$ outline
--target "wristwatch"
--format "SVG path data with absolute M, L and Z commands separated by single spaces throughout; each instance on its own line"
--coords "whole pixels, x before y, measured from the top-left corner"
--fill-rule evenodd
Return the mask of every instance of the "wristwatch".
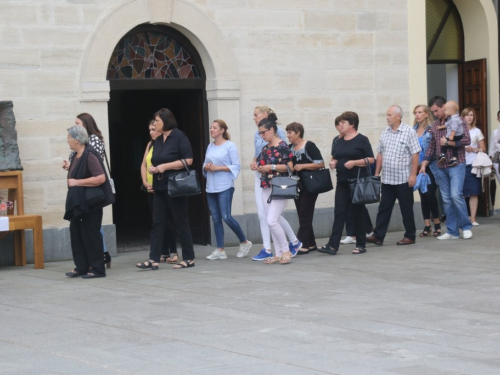
M 273 172 L 274 171 L 276 170 L 276 165 L 273 164 L 271 168 Z
M 445 146 L 449 146 L 449 144 L 448 139 L 445 144 Z

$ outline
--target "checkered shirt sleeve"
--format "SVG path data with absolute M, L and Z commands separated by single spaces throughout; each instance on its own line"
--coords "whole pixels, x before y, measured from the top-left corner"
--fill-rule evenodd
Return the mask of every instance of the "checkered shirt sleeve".
M 381 176 L 382 183 L 392 185 L 398 185 L 408 182 L 411 170 L 412 157 L 415 153 L 419 153 L 421 150 L 416 133 L 411 127 L 406 124 L 402 123 L 395 133 L 390 127 L 386 128 L 382 133 L 380 137 L 379 144 L 376 151 L 381 154 L 383 158 Z

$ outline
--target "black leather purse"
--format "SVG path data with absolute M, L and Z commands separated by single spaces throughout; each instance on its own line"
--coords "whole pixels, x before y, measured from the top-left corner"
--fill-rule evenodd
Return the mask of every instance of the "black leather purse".
M 184 159 L 180 159 L 187 171 L 184 171 L 173 173 L 168 176 L 168 183 L 167 187 L 168 195 L 171 197 L 190 196 L 194 195 L 201 194 L 201 190 L 200 185 L 199 178 L 196 170 L 189 170 L 187 163 Z
M 313 194 L 318 194 L 327 192 L 333 190 L 333 186 L 329 170 L 324 168 L 316 170 L 303 170 L 299 172 L 300 180 L 302 189 L 308 193 Z
M 379 176 L 372 176 L 369 164 L 367 158 L 365 158 L 365 166 L 368 173 L 368 177 L 360 177 L 361 166 L 358 169 L 358 174 L 356 179 L 349 179 L 349 185 L 351 190 L 352 202 L 354 204 L 366 204 L 375 203 L 380 201 L 380 194 L 381 182 Z
M 101 184 L 98 186 L 90 187 L 86 187 L 85 190 L 84 195 L 88 205 L 90 209 L 97 207 L 103 204 L 105 200 L 105 196 L 104 191 Z
M 276 176 L 271 179 L 271 187 L 272 189 L 271 194 L 268 199 L 267 203 L 271 203 L 272 199 L 294 199 L 298 198 L 298 185 L 299 177 L 293 175 L 288 165 L 286 165 L 288 176 Z

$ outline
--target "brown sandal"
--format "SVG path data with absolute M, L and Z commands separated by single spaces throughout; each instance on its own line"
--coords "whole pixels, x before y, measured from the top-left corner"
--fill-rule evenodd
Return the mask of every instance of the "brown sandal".
M 282 264 L 289 264 L 291 260 L 291 252 L 284 252 L 280 258 L 279 263 Z
M 271 264 L 278 263 L 280 260 L 280 258 L 275 256 L 272 256 L 270 257 L 265 260 L 264 259 L 264 264 Z

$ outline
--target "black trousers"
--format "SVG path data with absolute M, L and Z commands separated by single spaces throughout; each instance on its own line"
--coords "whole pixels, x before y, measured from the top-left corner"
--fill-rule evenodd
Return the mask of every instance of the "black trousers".
M 432 218 L 436 219 L 439 218 L 439 209 L 438 200 L 436 195 L 436 191 L 437 187 L 435 179 L 429 167 L 426 168 L 426 173 L 430 178 L 431 184 L 427 185 L 427 192 L 424 194 L 422 194 L 419 189 L 419 193 L 421 200 L 421 207 L 422 213 L 424 220 L 429 220 L 432 212 Z
M 188 219 L 188 202 L 187 197 L 179 197 L 173 198 L 169 197 L 167 191 L 155 191 L 154 195 L 153 214 L 153 221 L 151 233 L 151 242 L 150 259 L 159 262 L 164 246 L 165 233 L 167 230 L 170 215 L 180 240 L 183 260 L 191 260 L 195 259 L 192 237 Z
M 72 252 L 75 265 L 75 271 L 81 274 L 85 274 L 89 272 L 97 274 L 105 275 L 104 259 L 103 254 L 103 239 L 100 230 L 102 222 L 103 212 L 102 208 L 80 216 L 71 220 L 69 226 L 71 242 Z
M 377 238 L 382 240 L 385 238 L 396 199 L 397 199 L 399 203 L 405 229 L 404 237 L 414 240 L 416 231 L 414 218 L 413 207 L 414 200 L 413 195 L 413 189 L 409 187 L 408 183 L 396 185 L 381 184 L 381 199 L 376 221 L 376 226 L 373 235 Z
M 173 254 L 177 254 L 177 247 L 175 235 L 172 225 L 172 221 L 170 215 L 169 216 L 168 224 L 165 231 L 164 240 L 164 251 L 162 251 L 162 255 Z M 151 214 L 153 214 L 154 198 L 155 194 L 151 193 L 147 193 L 148 198 L 148 202 Z M 152 249 L 152 244 L 151 247 Z
M 355 227 L 354 235 L 356 236 L 356 247 L 361 248 L 365 248 L 366 244 L 365 219 L 365 205 L 351 204 L 351 190 L 350 190 L 348 181 L 339 181 L 337 184 L 335 196 L 334 220 L 332 228 L 332 232 L 328 244 L 332 248 L 339 249 L 341 239 L 348 211 L 352 211 L 354 219 Z
M 346 231 L 346 235 L 349 236 L 355 236 L 355 232 L 356 228 L 355 219 L 353 210 L 352 210 L 349 206 L 347 210 L 346 225 L 345 224 Z M 364 212 L 364 223 L 365 233 L 367 234 L 372 232 L 373 230 L 373 225 L 370 216 L 366 207 L 365 205 Z
M 313 220 L 315 205 L 316 201 L 318 197 L 318 194 L 310 194 L 305 191 L 301 191 L 298 198 L 294 200 L 299 220 L 299 229 L 297 234 L 297 238 L 302 242 L 304 248 L 310 248 L 316 246 L 315 236 L 313 226 Z

